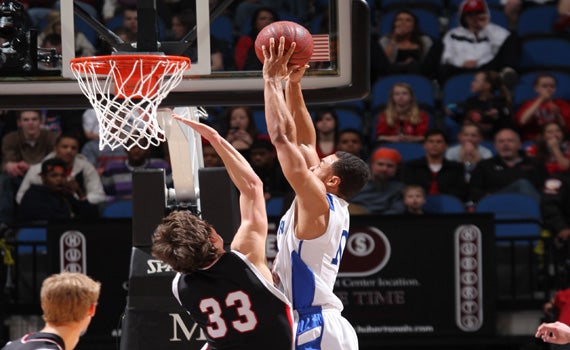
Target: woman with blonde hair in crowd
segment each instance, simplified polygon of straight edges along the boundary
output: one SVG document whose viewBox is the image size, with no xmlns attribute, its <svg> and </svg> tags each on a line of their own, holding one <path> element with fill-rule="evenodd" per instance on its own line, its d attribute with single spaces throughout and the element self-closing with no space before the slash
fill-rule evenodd
<svg viewBox="0 0 570 350">
<path fill-rule="evenodd" d="M 376 127 L 377 141 L 384 142 L 420 142 L 424 140 L 424 136 L 429 126 L 429 117 L 427 113 L 421 109 L 417 102 L 415 94 L 411 86 L 406 83 L 401 82 L 393 85 L 392 89 L 390 90 L 389 97 L 385 110 L 380 113 Z"/>
</svg>

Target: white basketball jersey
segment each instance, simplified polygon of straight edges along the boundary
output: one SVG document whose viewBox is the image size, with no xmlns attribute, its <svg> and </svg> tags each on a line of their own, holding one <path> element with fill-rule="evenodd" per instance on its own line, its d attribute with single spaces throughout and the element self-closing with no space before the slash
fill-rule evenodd
<svg viewBox="0 0 570 350">
<path fill-rule="evenodd" d="M 295 220 L 295 201 L 281 219 L 277 233 L 277 242 L 278 252 L 274 262 L 273 271 L 278 277 L 277 285 L 285 294 L 292 303 L 295 310 L 302 313 L 314 306 L 319 306 L 323 309 L 335 309 L 342 311 L 343 307 L 342 302 L 333 292 L 335 281 L 337 276 L 342 255 L 348 237 L 349 223 L 348 203 L 334 195 L 327 193 L 330 213 L 328 226 L 325 233 L 316 239 L 308 240 L 299 240 L 294 234 Z"/>
</svg>

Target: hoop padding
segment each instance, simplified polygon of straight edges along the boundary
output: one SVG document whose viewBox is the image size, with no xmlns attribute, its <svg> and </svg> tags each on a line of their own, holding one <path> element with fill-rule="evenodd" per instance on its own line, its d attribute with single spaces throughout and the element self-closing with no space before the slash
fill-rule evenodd
<svg viewBox="0 0 570 350">
<path fill-rule="evenodd" d="M 182 80 L 184 71 L 190 68 L 190 59 L 186 57 L 176 56 L 138 54 L 140 55 L 116 55 L 85 57 L 79 57 L 71 60 L 71 69 L 79 84 L 81 90 L 89 100 L 95 111 L 99 124 L 99 147 L 101 151 L 106 145 L 113 150 L 120 146 L 130 149 L 135 145 L 145 149 L 152 145 L 157 146 L 166 140 L 164 132 L 156 120 L 157 110 L 162 101 Z"/>
</svg>

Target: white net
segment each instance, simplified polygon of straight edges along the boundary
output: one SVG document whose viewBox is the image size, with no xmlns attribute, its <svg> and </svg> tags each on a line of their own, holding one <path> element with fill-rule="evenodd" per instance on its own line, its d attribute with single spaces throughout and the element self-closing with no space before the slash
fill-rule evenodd
<svg viewBox="0 0 570 350">
<path fill-rule="evenodd" d="M 135 145 L 145 149 L 152 145 L 156 146 L 165 140 L 165 133 L 157 121 L 157 111 L 160 104 L 170 91 L 176 87 L 182 79 L 184 71 L 190 68 L 190 61 L 187 57 L 148 55 L 116 55 L 112 56 L 86 57 L 73 59 L 71 63 L 71 69 L 79 84 L 82 91 L 89 100 L 95 111 L 99 124 L 99 148 L 102 149 L 107 146 L 112 149 L 122 146 L 128 150 Z"/>
</svg>

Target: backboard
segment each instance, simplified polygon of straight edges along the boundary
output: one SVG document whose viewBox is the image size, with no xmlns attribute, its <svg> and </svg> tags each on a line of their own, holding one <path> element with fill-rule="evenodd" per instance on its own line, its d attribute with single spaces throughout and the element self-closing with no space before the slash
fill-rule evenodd
<svg viewBox="0 0 570 350">
<path fill-rule="evenodd" d="M 278 11 L 279 19 L 296 20 L 307 27 L 319 43 L 328 47 L 329 53 L 325 58 L 314 56 L 319 60 L 312 63 L 303 80 L 305 99 L 308 103 L 338 102 L 364 98 L 370 90 L 369 57 L 370 16 L 366 2 L 362 0 L 328 0 L 328 6 L 323 6 L 322 11 L 301 19 L 286 11 Z M 82 93 L 69 68 L 69 62 L 78 52 L 76 36 L 81 33 L 96 44 L 101 42 L 101 35 L 77 12 L 72 1 L 61 1 L 61 60 L 54 63 L 40 62 L 50 55 L 52 61 L 60 56 L 50 54 L 49 49 L 42 48 L 43 43 L 37 41 L 39 66 L 51 66 L 19 72 L 21 67 L 5 67 L 11 74 L 3 74 L 0 61 L 0 105 L 4 109 L 50 108 L 69 109 L 90 108 L 89 103 Z M 263 105 L 263 80 L 260 70 L 238 70 L 228 65 L 222 70 L 213 70 L 210 63 L 211 39 L 225 33 L 220 19 L 227 17 L 225 13 L 216 17 L 218 8 L 209 8 L 209 1 L 195 1 L 195 7 L 190 11 L 194 14 L 195 32 L 184 37 L 191 44 L 184 53 L 191 52 L 192 66 L 179 86 L 174 89 L 163 102 L 164 106 L 211 105 L 227 105 L 238 104 Z M 157 51 L 172 52 L 180 49 L 180 41 L 169 39 L 170 33 L 168 19 L 160 19 L 156 27 L 158 39 Z M 230 43 L 225 54 L 229 60 L 233 60 L 233 50 L 235 42 L 242 34 L 234 27 L 232 31 L 234 42 Z M 111 33 L 119 24 L 96 19 Z M 149 19 L 141 17 L 139 12 L 138 27 L 148 27 Z M 135 45 L 126 43 L 118 48 L 129 47 L 131 51 L 136 51 Z M 32 64 L 37 60 L 32 48 L 30 60 Z M 226 5 L 232 1 L 220 1 L 214 3 Z M 99 50 L 96 54 L 109 54 Z M 136 44 L 141 45 L 140 37 Z M 326 5 L 325 1 L 317 2 Z M 105 44 L 109 48 L 113 45 Z"/>
</svg>

